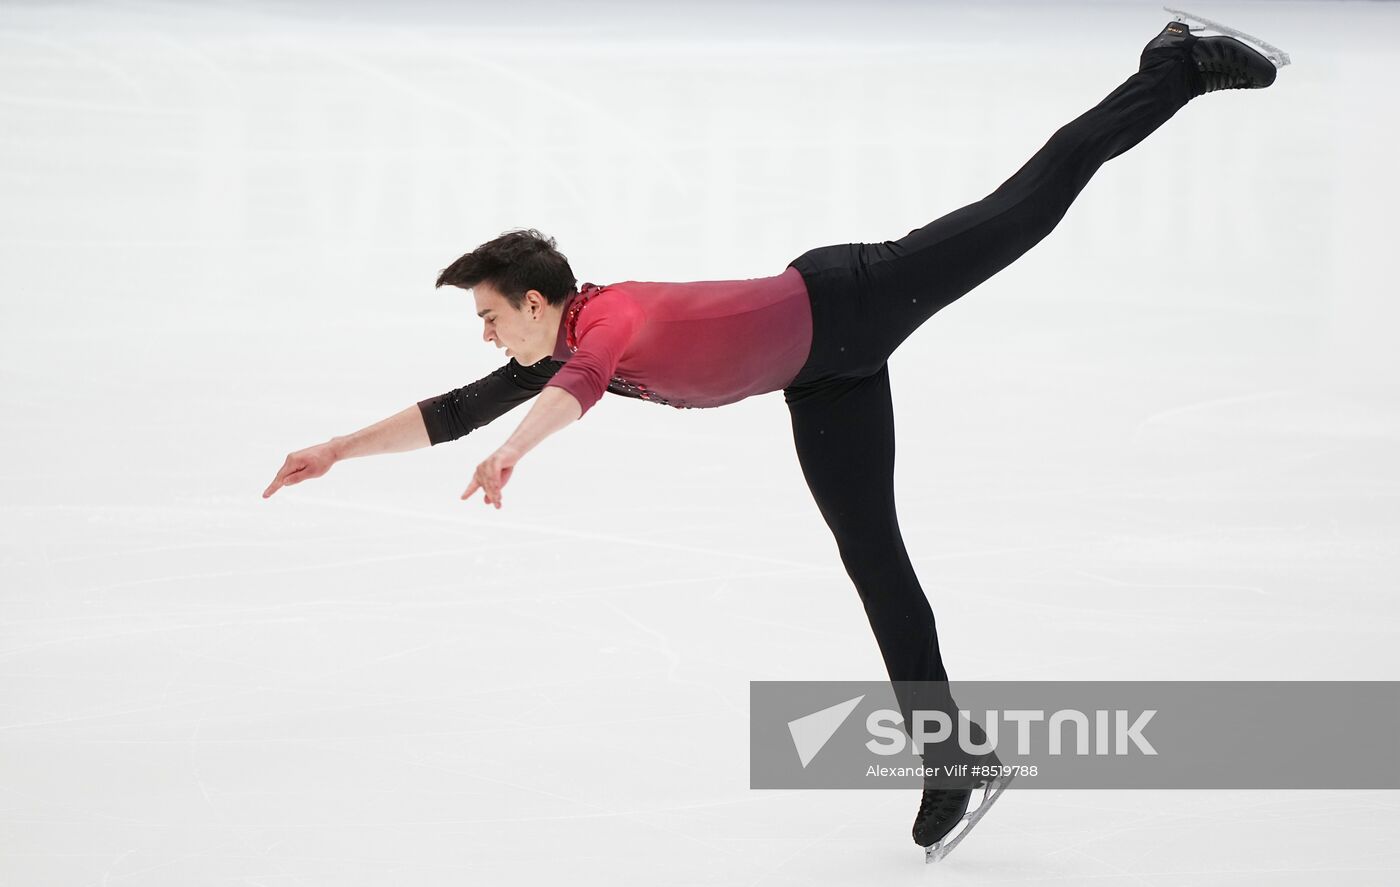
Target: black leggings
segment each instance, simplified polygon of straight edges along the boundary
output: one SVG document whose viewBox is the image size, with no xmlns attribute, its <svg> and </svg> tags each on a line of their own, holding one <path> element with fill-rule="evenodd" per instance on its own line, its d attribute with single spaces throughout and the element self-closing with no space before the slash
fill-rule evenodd
<svg viewBox="0 0 1400 887">
<path fill-rule="evenodd" d="M 932 611 L 910 561 L 896 518 L 894 487 L 895 441 L 888 358 L 900 343 L 932 315 L 1010 264 L 1050 233 L 1102 163 L 1134 146 L 1183 107 L 1191 97 L 1186 56 L 1158 53 L 1099 104 L 1062 128 L 1014 175 L 984 199 L 950 213 L 900 239 L 876 244 L 843 244 L 813 249 L 792 262 L 807 283 L 813 314 L 812 355 L 784 394 L 789 407 L 800 466 L 864 605 L 892 681 L 946 681 Z"/>
</svg>

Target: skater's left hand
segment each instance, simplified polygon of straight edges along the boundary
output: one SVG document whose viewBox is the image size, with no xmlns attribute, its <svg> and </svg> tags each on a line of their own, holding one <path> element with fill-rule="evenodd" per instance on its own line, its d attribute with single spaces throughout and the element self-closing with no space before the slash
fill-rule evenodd
<svg viewBox="0 0 1400 887">
<path fill-rule="evenodd" d="M 504 446 L 495 452 L 477 467 L 472 481 L 461 496 L 461 500 L 466 500 L 478 489 L 482 489 L 485 504 L 494 505 L 497 509 L 501 508 L 501 491 L 510 478 L 521 455 L 511 448 Z"/>
</svg>

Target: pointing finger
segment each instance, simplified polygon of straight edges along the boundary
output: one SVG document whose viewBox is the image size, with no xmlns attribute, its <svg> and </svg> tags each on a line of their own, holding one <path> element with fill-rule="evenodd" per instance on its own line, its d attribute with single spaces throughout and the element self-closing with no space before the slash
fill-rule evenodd
<svg viewBox="0 0 1400 887">
<path fill-rule="evenodd" d="M 266 498 L 270 496 L 283 486 L 286 476 L 290 473 L 292 465 L 292 458 L 288 456 L 272 481 L 262 496 Z"/>
</svg>

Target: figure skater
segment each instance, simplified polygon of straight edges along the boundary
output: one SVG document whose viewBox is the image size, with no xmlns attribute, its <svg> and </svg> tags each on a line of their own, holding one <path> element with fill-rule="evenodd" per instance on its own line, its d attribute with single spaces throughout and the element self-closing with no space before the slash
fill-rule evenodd
<svg viewBox="0 0 1400 887">
<path fill-rule="evenodd" d="M 680 408 L 709 408 L 780 389 L 788 406 L 799 465 L 864 606 L 892 682 L 947 682 L 932 611 L 910 560 L 896 517 L 894 486 L 895 439 L 888 360 L 897 347 L 930 317 L 1016 260 L 1051 232 L 1100 166 L 1139 143 L 1194 98 L 1217 90 L 1267 88 L 1277 76 L 1274 61 L 1232 36 L 1200 35 L 1179 20 L 1171 22 L 1141 53 L 1139 70 L 1092 108 L 1058 130 L 1028 162 L 991 194 L 892 241 L 829 245 L 803 253 L 776 276 L 759 279 L 670 283 L 628 281 L 604 286 L 581 285 L 553 240 L 532 229 L 511 231 L 468 252 L 440 273 L 436 284 L 471 289 L 486 341 L 504 349 L 510 362 L 476 382 L 421 402 L 355 433 L 291 453 L 262 496 L 325 474 L 338 460 L 440 444 L 461 437 L 532 398 L 535 402 L 508 440 L 478 465 L 461 499 L 481 491 L 484 504 L 501 508 L 503 490 L 523 458 L 549 436 L 581 419 L 606 391 Z M 995 797 L 991 780 L 972 788 L 925 787 L 912 834 L 931 860 L 951 849 L 950 833 L 961 823 L 971 826 Z M 1285 65 L 1288 58 L 1256 38 L 1207 22 L 1215 30 L 1247 38 Z M 986 790 L 977 811 L 966 812 L 975 787 Z"/>
</svg>

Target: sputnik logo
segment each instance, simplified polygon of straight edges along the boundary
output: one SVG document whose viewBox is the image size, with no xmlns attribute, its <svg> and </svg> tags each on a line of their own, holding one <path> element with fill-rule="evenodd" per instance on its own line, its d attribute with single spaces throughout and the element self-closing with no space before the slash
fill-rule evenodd
<svg viewBox="0 0 1400 887">
<path fill-rule="evenodd" d="M 791 721 L 787 724 L 802 766 L 805 769 L 812 759 L 816 756 L 864 698 L 865 694 Z"/>
</svg>

